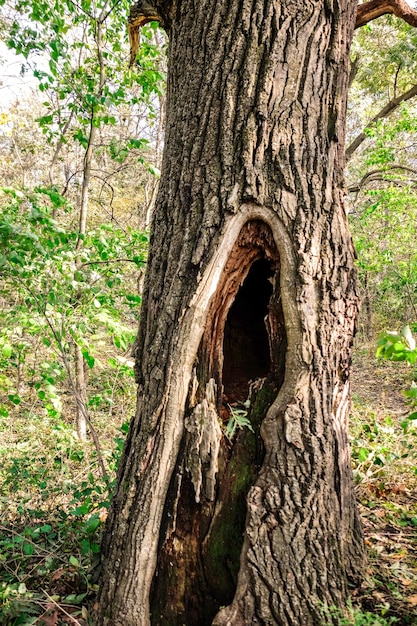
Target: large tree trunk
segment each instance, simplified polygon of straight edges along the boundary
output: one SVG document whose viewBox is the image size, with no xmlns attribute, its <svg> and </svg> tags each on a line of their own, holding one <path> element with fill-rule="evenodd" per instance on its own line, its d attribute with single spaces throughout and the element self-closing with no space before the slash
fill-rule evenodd
<svg viewBox="0 0 417 626">
<path fill-rule="evenodd" d="M 155 3 L 170 35 L 166 143 L 160 189 L 155 207 L 137 353 L 138 403 L 121 462 L 117 487 L 103 543 L 104 565 L 99 595 L 99 626 L 203 625 L 275 624 L 289 626 L 331 622 L 322 607 L 345 605 L 348 581 L 358 581 L 363 568 L 364 548 L 353 492 L 347 434 L 350 352 L 357 315 L 358 295 L 353 250 L 343 206 L 344 132 L 349 50 L 355 19 L 356 0 L 311 3 L 304 0 L 181 0 Z M 224 439 L 222 423 L 232 418 L 230 405 L 248 411 L 254 433 L 243 427 L 231 443 Z"/>
</svg>

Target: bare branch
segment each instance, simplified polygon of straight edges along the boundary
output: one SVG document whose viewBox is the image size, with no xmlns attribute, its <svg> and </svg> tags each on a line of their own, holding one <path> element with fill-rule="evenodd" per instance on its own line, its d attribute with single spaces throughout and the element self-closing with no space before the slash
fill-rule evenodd
<svg viewBox="0 0 417 626">
<path fill-rule="evenodd" d="M 415 27 L 417 27 L 417 11 L 410 7 L 405 0 L 371 0 L 359 5 L 358 8 L 355 28 L 358 28 L 379 17 L 385 14 L 392 14 L 402 19 L 406 22 Z"/>
<path fill-rule="evenodd" d="M 391 113 L 399 107 L 401 103 L 410 99 L 417 95 L 417 84 L 410 89 L 389 102 L 371 120 L 364 129 L 351 143 L 346 150 L 346 160 L 349 161 L 351 157 L 356 150 L 363 142 L 367 137 L 366 130 L 370 129 L 378 120 L 388 117 Z"/>
<path fill-rule="evenodd" d="M 46 590 L 42 589 L 43 594 L 44 593 L 48 600 L 50 602 L 60 611 L 67 617 L 71 620 L 71 622 L 77 626 L 81 626 L 81 623 L 65 610 L 62 604 L 58 604 L 54 598 L 48 594 Z"/>
<path fill-rule="evenodd" d="M 412 178 L 410 177 L 404 180 L 387 178 L 386 175 L 395 170 L 400 170 L 417 176 L 417 170 L 414 169 L 407 166 L 397 165 L 393 164 L 380 169 L 371 170 L 364 175 L 360 182 L 355 185 L 348 188 L 349 193 L 358 193 L 371 182 L 385 182 L 394 183 L 395 185 L 406 184 L 417 184 L 417 178 Z"/>
</svg>

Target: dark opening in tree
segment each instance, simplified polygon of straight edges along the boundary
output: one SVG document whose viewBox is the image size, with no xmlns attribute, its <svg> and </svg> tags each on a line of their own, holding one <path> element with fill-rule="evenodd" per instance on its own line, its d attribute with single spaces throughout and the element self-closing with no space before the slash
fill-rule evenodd
<svg viewBox="0 0 417 626">
<path fill-rule="evenodd" d="M 250 392 L 250 381 L 269 377 L 278 390 L 284 380 L 285 358 L 287 342 L 281 299 L 281 262 L 272 231 L 263 220 L 252 220 L 243 225 L 228 258 L 218 282 L 215 294 L 209 306 L 207 318 L 196 361 L 195 377 L 198 382 L 197 401 L 204 392 L 207 381 L 213 378 L 216 388 L 216 404 L 219 413 L 222 405 L 227 409 L 227 404 L 246 401 Z"/>
<path fill-rule="evenodd" d="M 279 255 L 271 228 L 264 221 L 257 219 L 244 223 L 216 282 L 216 289 L 209 306 L 204 331 L 195 361 L 187 402 L 184 436 L 168 491 L 167 502 L 163 516 L 158 559 L 151 594 L 151 626 L 176 626 L 180 624 L 209 626 L 220 607 L 232 602 L 236 589 L 247 511 L 246 500 L 249 489 L 254 484 L 264 458 L 265 450 L 260 433 L 260 425 L 283 380 L 285 354 L 287 344 L 281 298 L 280 281 L 281 267 Z M 225 436 L 227 423 L 234 418 L 232 411 L 236 411 L 248 421 L 235 426 L 232 435 Z"/>
<path fill-rule="evenodd" d="M 271 263 L 263 258 L 256 261 L 252 266 L 229 311 L 225 325 L 223 347 L 223 376 L 224 398 L 228 402 L 246 399 L 249 380 L 267 377 L 270 370 L 271 362 L 267 326 L 268 306 L 273 290 L 272 284 L 270 279 L 273 274 Z"/>
</svg>

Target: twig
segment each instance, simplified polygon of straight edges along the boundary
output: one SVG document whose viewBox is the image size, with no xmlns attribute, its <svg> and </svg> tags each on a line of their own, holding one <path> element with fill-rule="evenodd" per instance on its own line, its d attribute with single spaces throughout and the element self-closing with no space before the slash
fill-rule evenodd
<svg viewBox="0 0 417 626">
<path fill-rule="evenodd" d="M 133 263 L 137 263 L 131 259 L 127 258 L 117 258 L 115 259 L 101 260 L 85 262 L 81 264 L 81 268 L 91 265 L 108 264 L 113 263 L 126 262 Z"/>
<path fill-rule="evenodd" d="M 78 626 L 83 626 L 81 623 L 70 614 L 60 605 L 43 589 L 42 590 L 42 591 L 51 603 L 58 608 L 58 610 L 65 614 L 66 616 L 72 620 L 72 622 Z"/>
</svg>

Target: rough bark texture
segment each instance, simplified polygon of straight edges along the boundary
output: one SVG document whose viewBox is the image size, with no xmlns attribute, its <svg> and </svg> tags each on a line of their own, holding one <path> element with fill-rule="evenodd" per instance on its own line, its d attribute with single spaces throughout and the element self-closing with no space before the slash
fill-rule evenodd
<svg viewBox="0 0 417 626">
<path fill-rule="evenodd" d="M 356 1 L 340 0 L 313 3 L 302 0 L 181 0 L 170 2 L 154 2 L 169 32 L 167 128 L 161 184 L 153 218 L 150 250 L 137 351 L 138 404 L 125 447 L 103 545 L 104 561 L 99 597 L 99 626 L 147 626 L 151 623 L 150 594 L 153 589 L 153 623 L 196 626 L 190 595 L 204 594 L 211 584 L 205 542 L 217 503 L 229 501 L 230 451 L 216 441 L 215 412 L 221 417 L 223 365 L 233 352 L 226 347 L 234 302 L 239 302 L 239 287 L 257 261 L 269 264 L 273 286 L 266 320 L 271 348 L 268 374 L 278 390 L 261 425 L 263 463 L 249 490 L 238 576 L 222 599 L 211 588 L 210 612 L 229 602 L 214 618 L 214 625 L 267 624 L 310 626 L 332 620 L 320 615 L 322 605 L 344 606 L 348 580 L 359 580 L 363 567 L 363 542 L 354 499 L 347 434 L 350 352 L 358 305 L 354 255 L 343 206 L 344 133 L 349 50 L 355 21 Z M 241 384 L 233 373 L 225 383 L 225 395 Z M 200 583 L 200 589 L 183 578 L 185 570 Z M 236 252 L 242 240 L 247 245 L 244 259 Z M 201 451 L 201 466 L 196 465 L 196 449 Z M 196 415 L 202 417 L 202 432 L 198 431 Z M 169 577 L 170 562 L 177 573 Z"/>
</svg>

